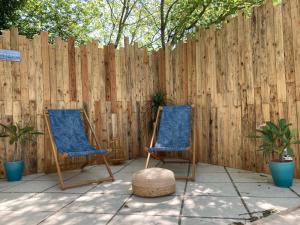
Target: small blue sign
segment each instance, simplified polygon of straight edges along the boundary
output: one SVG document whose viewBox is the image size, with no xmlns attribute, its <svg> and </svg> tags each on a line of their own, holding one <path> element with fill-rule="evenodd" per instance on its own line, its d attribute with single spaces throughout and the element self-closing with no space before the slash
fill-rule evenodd
<svg viewBox="0 0 300 225">
<path fill-rule="evenodd" d="M 14 50 L 8 50 L 0 49 L 0 60 L 13 61 L 21 61 L 21 52 Z"/>
</svg>

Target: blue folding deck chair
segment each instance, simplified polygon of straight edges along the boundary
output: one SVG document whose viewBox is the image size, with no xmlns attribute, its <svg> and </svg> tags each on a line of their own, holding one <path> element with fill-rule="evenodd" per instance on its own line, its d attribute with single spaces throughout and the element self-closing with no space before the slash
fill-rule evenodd
<svg viewBox="0 0 300 225">
<path fill-rule="evenodd" d="M 95 133 L 93 129 L 85 111 L 84 110 L 72 109 L 55 110 L 51 109 L 46 111 L 44 115 L 52 146 L 52 149 L 56 165 L 57 172 L 59 177 L 60 185 L 62 190 L 89 184 L 94 183 L 99 183 L 105 181 L 113 181 L 114 179 L 113 175 L 110 168 L 105 156 L 108 150 L 104 149 L 100 149 Z M 109 174 L 108 177 L 96 180 L 87 180 L 73 184 L 66 185 L 63 178 L 58 160 L 57 151 L 65 157 L 87 157 L 91 155 L 100 155 L 102 156 L 107 170 Z M 91 132 L 97 146 L 97 148 L 93 147 L 89 142 L 87 136 L 85 132 L 84 122 L 83 118 L 85 119 Z M 87 162 L 81 166 L 82 171 L 87 164 Z"/>
<path fill-rule="evenodd" d="M 182 152 L 187 151 L 191 153 L 191 159 L 185 162 L 192 163 L 192 176 L 175 176 L 176 179 L 182 179 L 195 180 L 196 161 L 195 150 L 193 146 L 193 106 L 187 105 L 182 105 L 180 106 L 169 106 L 159 107 L 157 114 L 153 132 L 149 148 L 147 148 L 148 155 L 145 168 L 148 168 L 150 157 L 152 156 L 159 159 L 164 163 L 171 162 L 183 162 L 181 161 L 166 161 L 160 157 L 153 155 L 158 152 Z"/>
</svg>

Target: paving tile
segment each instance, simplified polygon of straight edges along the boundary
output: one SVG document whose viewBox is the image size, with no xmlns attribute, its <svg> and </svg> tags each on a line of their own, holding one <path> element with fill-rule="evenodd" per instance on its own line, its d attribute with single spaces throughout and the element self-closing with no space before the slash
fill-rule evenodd
<svg viewBox="0 0 300 225">
<path fill-rule="evenodd" d="M 135 166 L 130 166 L 124 167 L 121 171 L 117 172 L 122 174 L 126 173 L 124 174 L 128 173 L 127 174 L 129 173 L 132 174 L 143 169 L 144 169 L 144 165 L 137 165 Z"/>
<path fill-rule="evenodd" d="M 5 211 L 1 211 L 0 214 L 0 218 L 1 224 L 10 225 L 29 225 L 27 224 L 33 225 L 38 224 L 44 219 L 48 217 L 52 212 L 30 212 L 32 213 L 24 212 L 17 212 Z"/>
<path fill-rule="evenodd" d="M 186 181 L 177 180 L 176 183 L 176 193 L 175 191 L 174 195 L 183 195 L 184 193 L 186 182 Z"/>
<path fill-rule="evenodd" d="M 239 222 L 243 224 L 244 224 L 248 221 L 247 220 L 243 220 L 237 219 L 236 220 L 232 219 L 211 219 L 207 218 L 187 217 L 182 217 L 182 220 L 181 225 L 217 225 L 227 225 L 235 222 Z"/>
<path fill-rule="evenodd" d="M 283 188 L 277 187 L 273 184 L 265 183 L 236 183 L 236 185 L 242 196 L 264 197 L 297 197 L 297 195 L 287 188 Z M 300 184 L 299 187 L 300 189 Z"/>
<path fill-rule="evenodd" d="M 158 167 L 165 168 L 171 170 L 178 176 L 186 176 L 188 171 L 188 164 L 176 163 L 170 163 L 162 164 L 161 162 L 158 166 L 158 161 L 156 160 L 149 164 L 149 167 Z M 144 169 L 145 165 L 145 161 L 141 163 L 141 161 L 135 161 L 123 169 L 119 172 L 116 174 L 127 174 L 131 176 L 136 172 L 140 171 L 140 170 Z"/>
<path fill-rule="evenodd" d="M 145 168 L 146 159 L 137 159 L 139 160 L 135 160 L 127 164 L 121 169 L 120 173 L 132 173 L 136 172 Z M 158 163 L 158 161 L 156 160 L 151 159 L 149 163 L 149 167 L 155 167 Z"/>
<path fill-rule="evenodd" d="M 140 170 L 144 169 L 144 166 L 133 166 L 131 167 L 127 167 L 123 169 L 119 172 L 116 174 L 129 174 L 127 175 L 131 176 L 136 172 L 140 171 Z M 163 168 L 168 169 L 172 171 L 178 176 L 186 176 L 188 171 L 188 169 L 187 167 L 185 168 L 180 167 L 178 168 L 171 166 L 173 167 L 169 167 L 165 166 L 165 167 L 162 166 L 159 168 Z"/>
<path fill-rule="evenodd" d="M 172 170 L 176 170 L 180 171 L 182 170 L 187 171 L 189 166 L 187 163 L 167 163 L 159 165 L 159 167 L 168 169 Z"/>
<path fill-rule="evenodd" d="M 46 190 L 45 193 L 70 193 L 79 194 L 77 193 L 81 194 L 85 193 L 92 189 L 97 185 L 95 184 L 89 184 L 91 185 L 86 185 L 74 188 L 67 189 L 65 190 L 61 190 L 59 185 L 57 185 L 51 188 Z M 72 182 L 70 181 L 69 181 L 64 184 L 69 184 Z"/>
<path fill-rule="evenodd" d="M 73 212 L 94 213 L 104 213 L 113 214 L 117 212 L 117 211 L 122 205 L 129 196 L 125 195 L 113 195 L 107 194 L 91 193 L 87 193 L 79 198 L 71 204 L 64 209 L 64 212 Z"/>
<path fill-rule="evenodd" d="M 173 225 L 178 224 L 178 219 L 177 217 L 163 216 L 155 216 L 135 215 L 118 215 L 113 218 L 113 220 L 108 224 L 111 225 Z"/>
<path fill-rule="evenodd" d="M 159 166 L 159 167 L 163 168 L 168 169 L 174 172 L 175 176 L 187 176 L 188 174 L 188 166 L 189 168 L 188 164 L 184 163 L 165 163 L 167 164 L 163 164 Z"/>
<path fill-rule="evenodd" d="M 113 215 L 114 214 L 97 214 L 77 213 L 65 213 L 61 212 L 63 213 L 57 213 L 53 215 L 48 218 L 42 223 L 40 224 L 45 225 L 59 225 L 63 224 L 70 225 L 76 225 L 80 224 L 85 225 L 105 225 L 110 220 Z"/>
<path fill-rule="evenodd" d="M 205 217 L 209 217 L 232 218 L 246 218 L 248 214 L 242 215 L 239 214 L 243 214 L 247 212 L 242 203 L 239 197 L 222 197 L 202 196 L 186 196 L 183 209 L 183 216 Z"/>
<path fill-rule="evenodd" d="M 105 182 L 98 185 L 94 188 L 89 191 L 89 193 L 93 193 L 112 194 L 121 194 L 130 195 L 132 192 L 132 186 L 131 177 L 127 177 L 123 179 L 118 178 L 113 182 Z M 175 191 L 174 195 L 183 195 L 185 187 L 185 181 L 176 181 L 176 193 Z M 130 174 L 127 175 L 131 176 Z"/>
<path fill-rule="evenodd" d="M 8 186 L 8 182 L 0 181 L 0 191 Z"/>
<path fill-rule="evenodd" d="M 268 198 L 258 197 L 260 198 L 252 197 L 243 197 L 244 200 L 246 204 L 251 212 L 260 212 L 265 210 L 274 209 L 281 211 L 294 207 L 300 204 L 300 199 L 298 198 Z M 260 213 L 258 213 L 254 215 L 257 216 L 262 214 Z"/>
<path fill-rule="evenodd" d="M 238 197 L 238 193 L 237 192 L 232 184 L 233 183 L 202 183 L 192 182 L 188 182 L 187 188 L 186 195 L 203 195 L 222 196 L 234 196 Z"/>
<path fill-rule="evenodd" d="M 246 170 L 238 169 L 227 167 L 226 168 L 229 173 L 254 173 L 252 171 Z"/>
<path fill-rule="evenodd" d="M 276 213 L 259 220 L 258 221 L 253 223 L 253 225 L 299 225 L 300 223 L 300 207 L 298 206 L 296 206 L 296 207 L 285 210 L 279 213 Z"/>
<path fill-rule="evenodd" d="M 295 179 L 294 178 L 293 183 L 300 183 L 300 179 Z"/>
<path fill-rule="evenodd" d="M 35 195 L 31 193 L 0 193 L 0 211 L 11 210 L 12 210 L 17 206 L 19 205 L 27 199 Z"/>
<path fill-rule="evenodd" d="M 118 165 L 111 165 L 111 169 L 113 173 L 115 173 L 121 170 L 126 167 L 127 163 L 125 161 L 125 163 Z"/>
<path fill-rule="evenodd" d="M 257 173 L 231 173 L 230 175 L 232 178 L 234 182 L 247 182 L 249 183 L 253 182 L 255 183 L 260 182 L 266 182 L 272 183 L 272 178 L 271 176 L 267 174 Z"/>
<path fill-rule="evenodd" d="M 116 180 L 120 180 L 126 182 L 131 182 L 132 180 L 133 173 L 118 173 L 114 174 L 115 181 Z"/>
<path fill-rule="evenodd" d="M 45 174 L 34 179 L 34 181 L 53 181 L 58 182 L 58 178 L 59 180 L 57 173 L 52 173 L 50 174 Z M 74 170 L 70 171 L 64 171 L 62 174 L 64 179 L 68 179 L 79 174 L 81 172 L 78 170 Z"/>
<path fill-rule="evenodd" d="M 45 175 L 44 173 L 36 173 L 38 174 L 33 174 L 27 175 L 22 177 L 22 180 L 25 181 L 33 180 Z"/>
<path fill-rule="evenodd" d="M 127 199 L 128 201 L 120 211 L 118 215 L 114 217 L 110 224 L 166 224 L 177 224 L 186 181 L 176 181 L 177 192 L 170 196 L 155 198 L 141 198 L 134 196 L 129 199 L 131 191 L 131 179 L 134 172 L 144 168 L 145 158 L 128 162 L 122 165 L 112 167 L 113 172 L 119 171 L 115 174 L 116 182 L 105 182 L 98 185 L 90 185 L 61 191 L 57 185 L 58 181 L 56 174 L 36 174 L 24 177 L 23 181 L 11 183 L 0 179 L 0 216 L 8 211 L 16 212 L 9 221 L 31 224 L 35 224 L 44 219 L 43 224 L 106 224 L 123 204 Z M 229 178 L 223 167 L 200 163 L 198 164 L 196 182 L 188 182 L 183 210 L 182 224 L 224 224 L 248 218 L 248 215 Z M 254 211 L 261 211 L 267 209 L 274 208 L 282 210 L 300 203 L 300 199 L 290 190 L 275 187 L 272 183 L 269 175 L 227 168 L 250 209 Z M 84 179 L 96 179 L 99 175 L 103 177 L 107 175 L 104 165 L 87 167 L 83 174 L 79 170 L 63 172 L 69 182 L 78 181 Z M 179 174 L 186 175 L 188 167 L 185 163 L 159 164 Z M 300 194 L 300 180 L 296 178 L 292 189 Z M 151 166 L 158 165 L 158 160 L 151 160 Z M 56 211 L 61 209 L 62 211 L 52 215 Z M 45 190 L 48 193 L 37 193 Z M 24 193 L 11 193 L 16 192 L 26 192 Z M 31 219 L 28 215 L 33 215 Z"/>
<path fill-rule="evenodd" d="M 9 182 L 5 180 L 1 180 L 0 183 L 0 192 L 5 190 L 6 189 L 13 187 L 25 182 L 26 181 L 21 181 Z"/>
<path fill-rule="evenodd" d="M 300 194 L 300 183 L 298 182 L 293 182 L 293 186 L 290 188 L 297 193 L 299 196 Z"/>
<path fill-rule="evenodd" d="M 27 211 L 31 212 L 44 211 L 56 211 L 60 209 L 75 200 L 79 195 L 79 194 L 54 193 L 53 193 L 39 193 L 41 194 L 37 194 L 30 198 L 25 200 L 11 208 L 11 210 L 16 211 Z"/>
<path fill-rule="evenodd" d="M 197 172 L 200 173 L 224 173 L 226 172 L 223 166 L 219 166 L 203 163 L 199 163 L 197 167 Z"/>
<path fill-rule="evenodd" d="M 205 182 L 213 182 L 211 183 L 223 182 L 221 183 L 226 182 L 231 183 L 231 181 L 227 174 L 228 173 L 201 173 L 201 172 L 196 174 L 196 182 L 200 183 Z"/>
<path fill-rule="evenodd" d="M 171 170 L 174 174 L 176 176 L 188 176 L 188 170 Z"/>
<path fill-rule="evenodd" d="M 50 188 L 56 185 L 58 183 L 54 181 L 28 181 L 15 186 L 5 189 L 4 192 L 20 192 L 33 193 L 42 192 L 49 188 Z"/>
<path fill-rule="evenodd" d="M 135 196 L 132 196 L 120 211 L 120 214 L 136 214 L 151 215 L 172 216 L 178 216 L 180 212 L 181 202 L 181 198 L 178 196 L 169 196 L 153 198 L 143 198 Z"/>
<path fill-rule="evenodd" d="M 85 169 L 83 173 L 92 173 L 94 172 L 99 173 L 99 172 L 104 175 L 108 175 L 108 172 L 105 166 L 105 165 L 100 164 L 102 165 L 95 165 L 89 168 L 90 169 Z M 123 165 L 111 166 L 110 167 L 112 172 L 114 173 L 120 170 L 125 167 L 126 164 L 121 164 Z"/>
<path fill-rule="evenodd" d="M 132 160 L 133 161 L 127 164 L 130 166 L 141 166 L 145 167 L 146 159 L 147 158 L 138 158 L 140 159 Z M 149 165 L 150 167 L 154 167 L 161 161 L 154 159 L 150 158 L 152 159 L 149 161 Z"/>
<path fill-rule="evenodd" d="M 111 182 L 104 182 L 96 186 L 96 187 L 89 191 L 89 193 L 94 193 L 109 194 L 113 194 L 111 195 L 117 194 L 121 194 L 130 195 L 132 192 L 131 183 L 131 179 L 129 180 L 116 179 L 115 181 Z"/>
<path fill-rule="evenodd" d="M 69 182 L 74 181 L 91 180 L 95 180 L 107 177 L 109 176 L 108 172 L 105 170 L 89 170 L 87 171 L 81 172 L 77 175 L 73 177 L 68 179 Z"/>
</svg>

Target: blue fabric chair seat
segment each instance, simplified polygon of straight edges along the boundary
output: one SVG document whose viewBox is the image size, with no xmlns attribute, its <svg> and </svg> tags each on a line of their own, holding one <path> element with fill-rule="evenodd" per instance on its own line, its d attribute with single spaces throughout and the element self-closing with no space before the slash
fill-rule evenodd
<svg viewBox="0 0 300 225">
<path fill-rule="evenodd" d="M 147 150 L 152 153 L 158 151 L 185 151 L 190 146 L 191 126 L 192 106 L 188 105 L 182 105 L 180 106 L 164 106 L 162 110 L 157 138 L 157 140 L 154 146 Z"/>
<path fill-rule="evenodd" d="M 78 150 L 70 152 L 67 152 L 67 155 L 70 157 L 77 157 L 91 155 L 97 155 L 106 154 L 107 152 L 107 150 L 105 149 L 99 149 L 93 148 L 92 145 L 90 149 L 79 150 L 78 152 Z"/>
<path fill-rule="evenodd" d="M 81 113 L 80 110 L 72 110 L 48 110 L 50 123 L 53 136 L 57 149 L 61 154 L 66 154 L 70 157 L 83 156 L 91 155 L 106 154 L 108 150 L 102 149 L 97 149 L 92 146 L 89 142 L 85 131 L 83 121 L 81 117 Z"/>
</svg>

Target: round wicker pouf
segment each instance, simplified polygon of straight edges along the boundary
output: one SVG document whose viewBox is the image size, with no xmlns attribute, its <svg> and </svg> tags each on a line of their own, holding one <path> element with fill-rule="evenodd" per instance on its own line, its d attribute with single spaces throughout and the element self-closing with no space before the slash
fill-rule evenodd
<svg viewBox="0 0 300 225">
<path fill-rule="evenodd" d="M 144 169 L 135 173 L 133 176 L 132 181 L 132 186 L 133 194 L 143 197 L 155 197 L 168 195 L 174 193 L 176 190 L 176 186 L 175 177 L 173 172 L 167 169 L 159 168 L 147 168 L 149 169 Z"/>
</svg>

